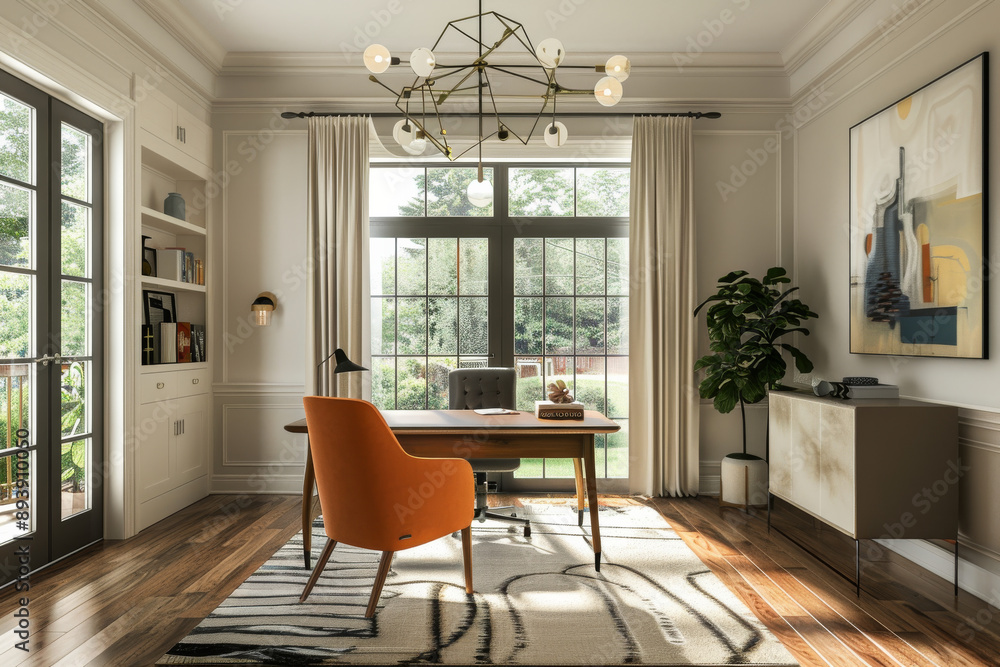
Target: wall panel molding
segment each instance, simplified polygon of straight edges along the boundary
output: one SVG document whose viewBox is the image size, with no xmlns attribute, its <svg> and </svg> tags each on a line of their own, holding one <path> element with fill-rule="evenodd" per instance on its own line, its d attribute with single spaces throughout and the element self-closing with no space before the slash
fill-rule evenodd
<svg viewBox="0 0 1000 667">
<path fill-rule="evenodd" d="M 223 404 L 221 409 L 222 451 L 222 468 L 268 467 L 268 469 L 301 468 L 305 460 L 304 446 L 297 441 L 301 439 L 297 435 L 283 431 L 283 425 L 302 417 L 303 410 L 301 405 L 293 403 L 237 403 Z M 285 413 L 276 420 L 272 417 L 272 422 L 279 437 L 269 441 L 269 453 L 274 454 L 269 458 L 252 458 L 239 451 L 233 433 L 239 426 L 246 427 L 248 421 L 267 412 L 280 412 Z"/>
</svg>

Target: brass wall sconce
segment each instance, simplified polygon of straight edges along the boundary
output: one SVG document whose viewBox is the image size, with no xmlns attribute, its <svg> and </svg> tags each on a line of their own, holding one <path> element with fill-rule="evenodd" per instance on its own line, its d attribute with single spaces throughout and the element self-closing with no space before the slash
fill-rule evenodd
<svg viewBox="0 0 1000 667">
<path fill-rule="evenodd" d="M 256 297 L 251 306 L 251 311 L 254 313 L 257 326 L 269 326 L 272 312 L 276 309 L 277 302 L 277 298 L 272 292 L 262 292 Z"/>
</svg>

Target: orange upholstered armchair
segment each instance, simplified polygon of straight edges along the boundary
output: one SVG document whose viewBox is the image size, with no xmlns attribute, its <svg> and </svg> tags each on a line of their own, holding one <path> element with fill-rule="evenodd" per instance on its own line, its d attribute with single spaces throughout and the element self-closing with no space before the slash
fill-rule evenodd
<svg viewBox="0 0 1000 667">
<path fill-rule="evenodd" d="M 461 530 L 467 593 L 472 593 L 471 548 L 474 490 L 470 481 L 471 465 L 463 459 L 436 459 L 415 457 L 406 453 L 375 406 L 363 400 L 312 396 L 304 398 L 307 426 L 327 541 L 300 599 L 304 602 L 317 582 L 338 541 L 356 547 L 382 551 L 382 556 L 365 616 L 372 618 L 395 552 L 414 547 Z"/>
</svg>

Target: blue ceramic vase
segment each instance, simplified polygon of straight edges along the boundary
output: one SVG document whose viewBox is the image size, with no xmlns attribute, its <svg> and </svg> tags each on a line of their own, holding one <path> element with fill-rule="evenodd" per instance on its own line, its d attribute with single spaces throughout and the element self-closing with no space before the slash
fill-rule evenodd
<svg viewBox="0 0 1000 667">
<path fill-rule="evenodd" d="M 168 195 L 164 201 L 164 213 L 181 220 L 185 220 L 185 202 L 180 193 L 168 193 Z"/>
</svg>

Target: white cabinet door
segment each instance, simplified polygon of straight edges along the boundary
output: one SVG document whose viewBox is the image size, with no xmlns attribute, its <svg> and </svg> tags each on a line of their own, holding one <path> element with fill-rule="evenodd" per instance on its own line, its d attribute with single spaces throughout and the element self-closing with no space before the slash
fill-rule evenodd
<svg viewBox="0 0 1000 667">
<path fill-rule="evenodd" d="M 149 90 L 139 106 L 140 115 L 139 120 L 140 127 L 148 131 L 158 138 L 171 144 L 175 144 L 177 140 L 177 106 L 175 102 L 156 90 Z"/>
<path fill-rule="evenodd" d="M 180 149 L 203 164 L 211 165 L 211 131 L 209 127 L 183 108 L 177 107 L 177 125 L 181 128 Z"/>
<path fill-rule="evenodd" d="M 139 502 L 146 501 L 168 491 L 174 487 L 171 477 L 170 464 L 170 450 L 176 410 L 172 400 L 140 405 L 138 434 L 135 440 L 135 447 L 137 463 L 137 481 Z"/>
<path fill-rule="evenodd" d="M 207 415 L 207 402 L 205 396 L 193 396 L 176 400 L 177 408 L 177 418 L 180 422 L 179 433 L 174 437 L 173 456 L 174 469 L 172 473 L 175 487 L 207 474 L 207 430 L 208 426 Z"/>
</svg>

